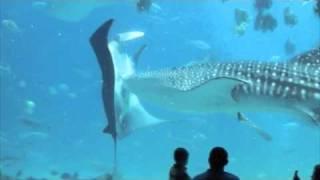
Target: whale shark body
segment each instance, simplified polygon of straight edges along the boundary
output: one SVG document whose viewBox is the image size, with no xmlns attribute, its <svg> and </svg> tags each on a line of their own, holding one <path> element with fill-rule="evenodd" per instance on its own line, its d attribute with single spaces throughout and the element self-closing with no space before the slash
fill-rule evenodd
<svg viewBox="0 0 320 180">
<path fill-rule="evenodd" d="M 263 111 L 268 112 L 286 112 L 304 116 L 311 122 L 317 125 L 320 125 L 320 76 L 319 55 L 320 51 L 319 48 L 309 52 L 303 56 L 298 57 L 295 62 L 260 62 L 256 61 L 246 62 L 229 62 L 219 63 L 213 62 L 199 63 L 191 65 L 179 67 L 146 72 L 136 74 L 130 77 L 125 80 L 130 90 L 143 100 L 148 101 L 175 110 L 183 112 L 208 113 L 213 112 L 259 112 Z M 314 60 L 312 63 L 307 60 L 311 53 L 310 59 Z M 298 61 L 308 61 L 305 64 Z"/>
<path fill-rule="evenodd" d="M 108 118 L 108 125 L 105 129 L 105 133 L 110 133 L 115 138 L 118 133 L 127 134 L 136 129 L 160 123 L 164 121 L 154 117 L 144 109 L 140 100 L 183 113 L 191 113 L 195 114 L 221 112 L 234 114 L 240 122 L 247 119 L 242 113 L 247 112 L 282 112 L 291 114 L 314 126 L 320 126 L 320 48 L 313 49 L 295 57 L 286 62 L 245 61 L 223 62 L 202 62 L 184 66 L 137 73 L 132 70 L 132 64 L 127 66 L 122 72 L 115 70 L 125 66 L 113 65 L 115 61 L 124 61 L 129 58 L 118 57 L 113 54 L 119 54 L 114 46 L 108 45 L 105 39 L 112 24 L 112 19 L 101 25 L 91 38 L 91 43 L 100 65 L 104 79 L 103 94 L 104 107 Z M 251 122 L 245 124 L 254 129 L 263 137 L 269 141 L 270 136 Z"/>
</svg>

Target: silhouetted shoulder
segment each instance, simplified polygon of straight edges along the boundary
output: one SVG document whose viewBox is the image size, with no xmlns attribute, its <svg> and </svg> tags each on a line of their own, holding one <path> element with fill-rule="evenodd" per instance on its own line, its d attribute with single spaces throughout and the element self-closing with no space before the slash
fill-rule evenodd
<svg viewBox="0 0 320 180">
<path fill-rule="evenodd" d="M 240 180 L 239 177 L 236 176 L 230 173 L 226 172 L 224 174 L 224 179 L 227 180 Z"/>
<path fill-rule="evenodd" d="M 170 170 L 170 174 L 169 172 L 170 177 L 172 177 L 172 179 L 182 178 L 183 179 L 190 179 L 189 175 L 186 173 L 186 169 L 183 167 L 178 167 L 174 165 Z"/>
<path fill-rule="evenodd" d="M 204 172 L 204 173 L 198 175 L 193 178 L 193 180 L 206 180 L 208 178 L 209 174 L 208 172 Z"/>
<path fill-rule="evenodd" d="M 210 171 L 206 171 L 208 172 L 205 172 L 201 174 L 200 174 L 193 178 L 193 180 L 208 180 L 206 179 L 216 178 L 222 180 L 240 180 L 239 177 L 236 176 L 230 173 L 226 172 L 222 173 L 224 174 L 212 175 L 214 176 L 213 178 L 211 174 Z"/>
</svg>

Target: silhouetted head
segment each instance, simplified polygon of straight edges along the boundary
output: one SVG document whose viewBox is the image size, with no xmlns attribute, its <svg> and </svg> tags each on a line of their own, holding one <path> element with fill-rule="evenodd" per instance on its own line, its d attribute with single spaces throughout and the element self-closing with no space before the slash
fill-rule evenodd
<svg viewBox="0 0 320 180">
<path fill-rule="evenodd" d="M 175 149 L 174 154 L 174 159 L 176 163 L 177 164 L 182 165 L 186 165 L 188 161 L 188 157 L 189 155 L 188 151 L 184 148 L 180 148 L 182 147 Z"/>
<path fill-rule="evenodd" d="M 209 161 L 210 167 L 212 169 L 223 169 L 224 166 L 227 165 L 228 161 L 228 154 L 226 150 L 224 148 L 220 147 L 216 147 L 211 150 L 208 161 Z"/>
<path fill-rule="evenodd" d="M 318 165 L 315 165 L 312 176 L 312 180 L 320 180 L 320 164 L 316 164 Z"/>
</svg>

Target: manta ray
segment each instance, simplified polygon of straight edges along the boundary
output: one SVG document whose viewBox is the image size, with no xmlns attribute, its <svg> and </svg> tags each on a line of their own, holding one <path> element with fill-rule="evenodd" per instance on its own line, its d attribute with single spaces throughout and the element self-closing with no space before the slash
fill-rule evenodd
<svg viewBox="0 0 320 180">
<path fill-rule="evenodd" d="M 109 20 L 101 26 L 98 29 L 91 37 L 91 43 L 100 65 L 103 76 L 103 88 L 102 92 L 105 110 L 108 120 L 108 124 L 104 132 L 109 133 L 116 139 L 117 134 L 150 125 L 159 123 L 164 121 L 155 118 L 151 118 L 151 123 L 148 122 L 147 116 L 151 116 L 141 105 L 140 100 L 158 105 L 162 107 L 184 113 L 206 113 L 222 112 L 231 114 L 240 121 L 244 121 L 249 120 L 243 114 L 247 112 L 281 112 L 298 117 L 298 119 L 318 127 L 320 126 L 320 47 L 303 53 L 285 62 L 245 61 L 215 62 L 215 61 L 194 63 L 183 66 L 143 72 L 133 72 L 123 76 L 115 72 L 114 58 L 112 54 L 113 50 L 112 46 L 108 45 L 107 36 L 113 21 Z M 246 124 L 253 128 L 263 137 L 269 140 L 270 136 L 251 122 Z M 138 118 L 132 116 L 131 108 L 135 107 L 143 115 Z M 124 89 L 131 98 L 122 98 L 121 93 Z M 133 98 L 135 103 L 132 107 L 125 104 L 133 104 L 128 102 L 119 102 L 128 99 L 130 102 Z M 124 112 L 132 118 L 123 119 L 119 114 Z"/>
<path fill-rule="evenodd" d="M 117 143 L 118 139 L 121 139 L 138 129 L 163 122 L 163 120 L 155 117 L 145 110 L 141 104 L 139 98 L 125 87 L 123 81 L 124 77 L 131 76 L 134 72 L 134 62 L 137 62 L 141 54 L 146 47 L 146 45 L 142 45 L 134 55 L 132 59 L 126 54 L 119 53 L 119 42 L 115 41 L 108 42 L 108 33 L 114 20 L 111 19 L 102 25 L 94 32 L 90 38 L 90 43 L 95 53 L 100 68 L 102 73 L 102 97 L 104 110 L 108 121 L 107 125 L 103 130 L 104 133 L 111 134 L 114 142 L 114 167 L 113 171 L 110 175 L 114 179 L 119 179 L 119 173 L 117 170 Z"/>
</svg>

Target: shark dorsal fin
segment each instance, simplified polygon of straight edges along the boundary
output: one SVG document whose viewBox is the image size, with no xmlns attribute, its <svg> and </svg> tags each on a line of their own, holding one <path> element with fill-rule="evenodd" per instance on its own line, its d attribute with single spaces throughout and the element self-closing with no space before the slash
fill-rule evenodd
<svg viewBox="0 0 320 180">
<path fill-rule="evenodd" d="M 318 48 L 313 49 L 296 56 L 290 60 L 292 61 L 290 62 L 302 64 L 307 64 L 311 65 L 318 66 L 320 65 L 320 47 L 316 47 Z"/>
</svg>

